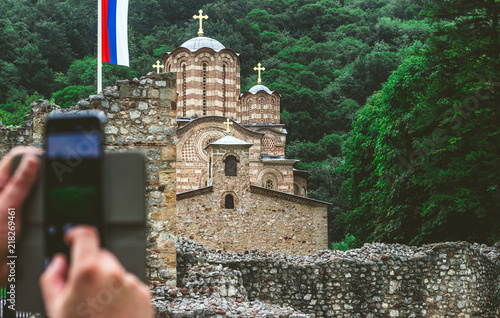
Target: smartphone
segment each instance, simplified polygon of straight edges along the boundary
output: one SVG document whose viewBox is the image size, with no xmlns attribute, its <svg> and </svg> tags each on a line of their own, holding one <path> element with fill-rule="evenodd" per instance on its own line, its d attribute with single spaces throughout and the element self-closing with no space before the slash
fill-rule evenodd
<svg viewBox="0 0 500 318">
<path fill-rule="evenodd" d="M 103 128 L 105 115 L 98 111 L 87 111 L 83 112 L 51 112 L 47 118 L 45 130 L 44 191 L 45 206 L 44 217 L 45 261 L 47 265 L 56 253 L 65 253 L 69 258 L 69 249 L 64 242 L 63 238 L 65 233 L 72 227 L 78 224 L 86 224 L 94 226 L 98 229 L 102 241 L 104 229 L 102 188 L 103 164 Z"/>
</svg>

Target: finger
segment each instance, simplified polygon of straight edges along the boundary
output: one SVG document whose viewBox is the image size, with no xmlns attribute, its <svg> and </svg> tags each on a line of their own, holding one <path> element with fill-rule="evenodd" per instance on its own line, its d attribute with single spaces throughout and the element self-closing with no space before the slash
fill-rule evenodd
<svg viewBox="0 0 500 318">
<path fill-rule="evenodd" d="M 19 208 L 25 200 L 37 178 L 38 174 L 39 164 L 38 158 L 30 154 L 24 157 L 15 173 L 8 181 L 0 195 L 0 202 L 3 202 L 8 208 Z"/>
<path fill-rule="evenodd" d="M 1 193 L 10 178 L 10 172 L 11 168 L 12 160 L 16 155 L 27 154 L 38 155 L 42 153 L 42 149 L 31 147 L 19 146 L 14 148 L 4 157 L 0 163 L 0 191 Z"/>
<path fill-rule="evenodd" d="M 134 292 L 138 295 L 142 295 L 143 299 L 145 299 L 151 301 L 152 297 L 152 294 L 149 288 L 136 276 L 130 273 L 126 273 L 125 278 L 125 284 L 129 290 Z"/>
<path fill-rule="evenodd" d="M 66 283 L 65 279 L 67 270 L 67 263 L 66 256 L 62 254 L 56 254 L 53 258 L 50 264 L 40 278 L 40 285 L 42 292 L 43 297 L 46 304 L 51 303 L 51 300 L 58 299 L 63 290 Z M 46 309 L 50 311 L 47 307 Z"/>
<path fill-rule="evenodd" d="M 101 253 L 102 263 L 105 264 L 108 269 L 110 269 L 115 273 L 119 275 L 112 275 L 114 276 L 121 277 L 125 276 L 126 272 L 126 271 L 122 264 L 121 263 L 113 253 L 105 249 L 101 249 Z"/>
<path fill-rule="evenodd" d="M 78 225 L 68 231 L 65 236 L 65 240 L 68 246 L 70 246 L 70 252 L 71 264 L 79 264 L 84 263 L 85 259 L 91 259 L 97 256 L 100 250 L 100 240 L 98 232 L 96 228 L 91 226 L 82 225 Z"/>
</svg>

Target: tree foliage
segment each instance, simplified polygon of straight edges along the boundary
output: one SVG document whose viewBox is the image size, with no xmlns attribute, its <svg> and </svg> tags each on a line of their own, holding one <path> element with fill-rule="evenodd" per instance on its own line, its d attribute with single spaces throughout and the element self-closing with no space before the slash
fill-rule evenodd
<svg viewBox="0 0 500 318">
<path fill-rule="evenodd" d="M 500 93 L 500 60 L 497 52 L 500 33 L 498 26 L 498 15 L 500 4 L 493 1 L 450 1 L 440 0 L 434 2 L 427 13 L 437 24 L 429 47 L 422 53 L 405 61 L 391 77 L 380 92 L 374 95 L 360 112 L 345 146 L 345 164 L 343 168 L 347 176 L 346 190 L 353 209 L 342 217 L 350 233 L 361 241 L 379 240 L 412 244 L 445 240 L 466 240 L 490 243 L 500 240 L 500 190 L 498 186 L 500 179 L 500 133 L 498 129 Z M 451 22 L 443 26 L 442 19 L 446 19 Z"/>
</svg>

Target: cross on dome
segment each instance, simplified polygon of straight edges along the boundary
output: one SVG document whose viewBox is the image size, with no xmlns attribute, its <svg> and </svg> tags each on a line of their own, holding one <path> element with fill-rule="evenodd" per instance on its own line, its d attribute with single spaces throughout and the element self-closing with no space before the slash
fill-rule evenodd
<svg viewBox="0 0 500 318">
<path fill-rule="evenodd" d="M 199 14 L 198 16 L 196 15 L 193 16 L 193 19 L 199 19 L 199 27 L 198 36 L 203 36 L 204 34 L 202 26 L 202 20 L 204 19 L 208 19 L 208 15 L 203 15 L 203 10 L 200 9 L 198 12 L 199 12 Z"/>
<path fill-rule="evenodd" d="M 261 71 L 263 71 L 266 69 L 263 67 L 261 67 L 261 63 L 258 63 L 258 67 L 254 67 L 254 70 L 257 71 L 258 71 L 258 79 L 257 83 L 260 84 L 262 83 L 261 76 Z"/>
</svg>

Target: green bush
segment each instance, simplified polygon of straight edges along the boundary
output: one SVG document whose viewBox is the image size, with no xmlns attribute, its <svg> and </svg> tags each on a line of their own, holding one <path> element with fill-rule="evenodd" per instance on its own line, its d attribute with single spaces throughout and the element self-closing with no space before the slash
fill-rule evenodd
<svg viewBox="0 0 500 318">
<path fill-rule="evenodd" d="M 345 251 L 359 247 L 359 243 L 358 241 L 353 235 L 347 234 L 344 239 L 344 240 L 337 242 L 332 242 L 332 250 L 338 250 Z"/>
<path fill-rule="evenodd" d="M 91 86 L 87 86 L 77 85 L 75 86 L 69 86 L 63 89 L 52 94 L 52 98 L 54 101 L 54 103 L 62 107 L 62 108 L 66 108 L 70 106 L 76 105 L 77 102 L 87 97 L 92 94 L 96 94 L 96 90 Z"/>
<path fill-rule="evenodd" d="M 0 122 L 5 126 L 11 126 L 9 125 L 17 126 L 21 124 L 24 120 L 26 113 L 31 110 L 30 104 L 36 100 L 41 98 L 41 95 L 36 94 L 26 97 L 24 101 L 17 101 L 5 104 L 0 104 Z"/>
</svg>

